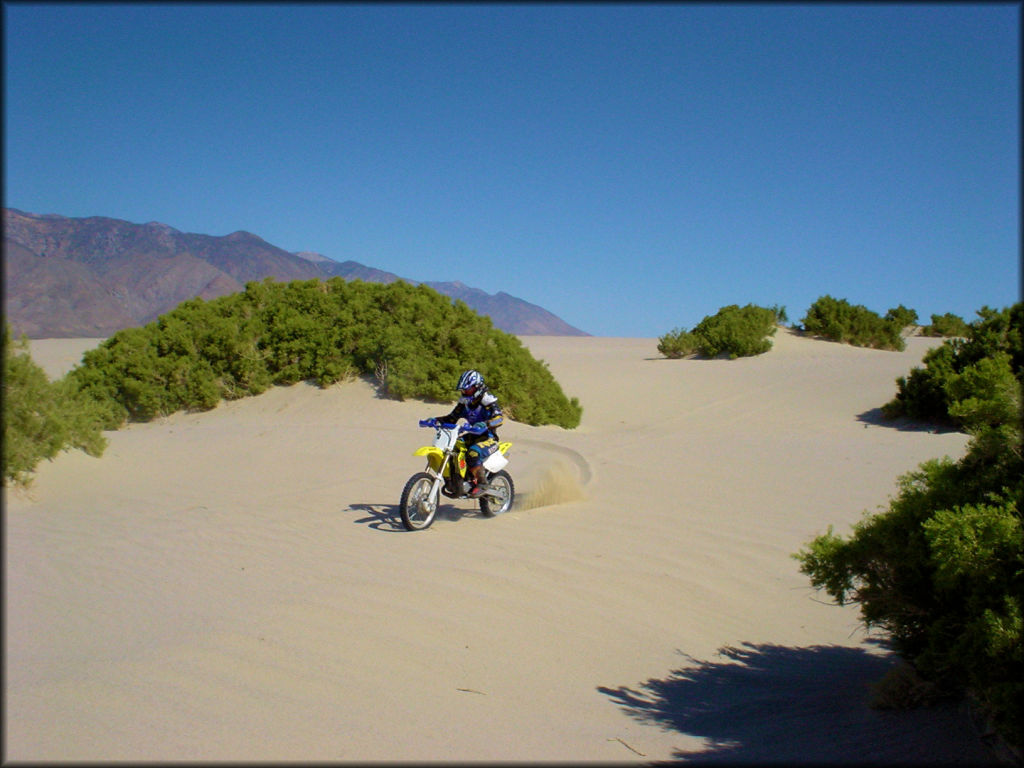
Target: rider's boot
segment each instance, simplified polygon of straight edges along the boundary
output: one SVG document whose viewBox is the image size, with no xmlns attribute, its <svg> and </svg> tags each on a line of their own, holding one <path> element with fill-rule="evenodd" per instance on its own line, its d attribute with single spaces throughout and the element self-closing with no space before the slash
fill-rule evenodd
<svg viewBox="0 0 1024 768">
<path fill-rule="evenodd" d="M 469 498 L 476 498 L 483 494 L 486 483 L 485 471 L 483 465 L 477 465 L 469 469 L 472 476 L 473 484 L 468 494 Z"/>
</svg>

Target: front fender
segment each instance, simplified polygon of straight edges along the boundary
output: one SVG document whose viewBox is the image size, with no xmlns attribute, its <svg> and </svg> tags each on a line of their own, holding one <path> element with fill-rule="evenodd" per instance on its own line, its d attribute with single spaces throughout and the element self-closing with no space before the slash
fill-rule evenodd
<svg viewBox="0 0 1024 768">
<path fill-rule="evenodd" d="M 440 472 L 441 467 L 444 457 L 444 452 L 439 448 L 432 446 L 422 446 L 414 452 L 414 456 L 426 456 L 429 467 L 435 472 Z"/>
</svg>

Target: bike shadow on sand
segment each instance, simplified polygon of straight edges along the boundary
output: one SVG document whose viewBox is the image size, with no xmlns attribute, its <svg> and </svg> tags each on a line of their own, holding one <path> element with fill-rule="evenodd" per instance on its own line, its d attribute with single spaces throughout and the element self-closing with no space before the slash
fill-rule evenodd
<svg viewBox="0 0 1024 768">
<path fill-rule="evenodd" d="M 373 529 L 384 532 L 408 532 L 402 523 L 399 504 L 382 504 L 360 503 L 351 505 L 344 511 L 366 514 L 352 522 L 359 524 L 364 524 Z M 438 521 L 453 522 L 458 521 L 464 517 L 483 517 L 478 509 L 460 508 L 450 504 L 443 504 L 438 507 L 434 520 L 435 525 Z"/>
<path fill-rule="evenodd" d="M 973 731 L 959 703 L 951 700 L 913 710 L 884 710 L 871 708 L 872 688 L 897 661 L 893 653 L 877 654 L 864 649 L 834 646 L 791 647 L 745 643 L 742 648 L 726 647 L 717 652 L 722 661 L 700 661 L 680 652 L 689 664 L 668 674 L 664 679 L 650 679 L 636 687 L 596 688 L 635 719 L 704 740 L 704 749 L 675 751 L 674 759 L 690 762 L 736 764 L 742 763 L 881 764 L 992 763 L 992 757 Z"/>
</svg>

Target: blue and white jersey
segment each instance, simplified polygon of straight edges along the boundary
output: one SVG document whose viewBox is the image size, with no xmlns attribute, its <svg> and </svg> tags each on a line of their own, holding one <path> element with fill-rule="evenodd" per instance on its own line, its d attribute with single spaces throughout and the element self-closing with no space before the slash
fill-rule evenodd
<svg viewBox="0 0 1024 768">
<path fill-rule="evenodd" d="M 479 398 L 473 397 L 461 397 L 452 412 L 439 420 L 452 423 L 464 418 L 470 424 L 485 423 L 488 428 L 488 433 L 482 437 L 497 437 L 495 429 L 503 423 L 503 415 L 496 396 L 489 391 L 485 391 Z"/>
</svg>

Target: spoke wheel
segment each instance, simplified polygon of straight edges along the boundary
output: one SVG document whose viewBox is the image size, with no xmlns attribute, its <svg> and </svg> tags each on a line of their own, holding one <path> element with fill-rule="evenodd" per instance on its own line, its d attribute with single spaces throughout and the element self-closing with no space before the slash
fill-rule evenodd
<svg viewBox="0 0 1024 768">
<path fill-rule="evenodd" d="M 400 513 L 403 524 L 407 530 L 412 531 L 425 529 L 431 525 L 437 510 L 439 494 L 431 494 L 434 484 L 434 478 L 426 473 L 417 473 L 408 480 L 403 490 L 400 505 Z"/>
<path fill-rule="evenodd" d="M 502 470 L 491 475 L 489 479 L 490 489 L 498 494 L 498 497 L 490 496 L 485 496 L 480 499 L 480 510 L 484 516 L 490 517 L 507 512 L 513 505 L 515 492 L 513 480 L 506 471 Z"/>
</svg>

